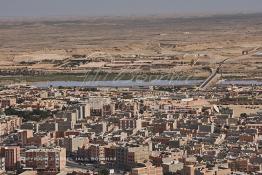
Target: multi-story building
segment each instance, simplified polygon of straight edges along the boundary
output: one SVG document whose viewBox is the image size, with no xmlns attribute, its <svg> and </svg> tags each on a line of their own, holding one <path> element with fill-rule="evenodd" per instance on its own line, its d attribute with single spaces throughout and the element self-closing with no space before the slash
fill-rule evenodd
<svg viewBox="0 0 262 175">
<path fill-rule="evenodd" d="M 22 123 L 22 119 L 17 116 L 0 116 L 0 136 L 1 136 L 9 134 L 17 129 L 19 129 Z"/>
<path fill-rule="evenodd" d="M 10 171 L 18 169 L 20 162 L 21 158 L 20 160 L 20 147 L 16 146 L 8 146 L 4 148 L 5 158 L 5 169 L 9 171 L 10 169 Z"/>
<path fill-rule="evenodd" d="M 144 145 L 140 146 L 122 146 L 116 147 L 116 165 L 118 168 L 125 169 L 130 169 L 136 166 L 136 164 L 141 163 L 143 163 L 149 159 L 149 146 L 145 146 Z"/>
<path fill-rule="evenodd" d="M 236 159 L 234 160 L 230 160 L 229 163 L 229 169 L 230 167 L 232 171 L 240 171 L 247 172 L 248 168 L 249 160 L 247 159 Z"/>
<path fill-rule="evenodd" d="M 16 98 L 10 97 L 8 97 L 0 100 L 1 108 L 5 108 L 13 106 L 16 104 Z"/>
<path fill-rule="evenodd" d="M 141 129 L 142 125 L 142 123 L 141 119 L 127 118 L 123 118 L 119 120 L 119 128 L 122 130 L 130 129 L 134 129 L 138 128 L 136 129 Z"/>
<path fill-rule="evenodd" d="M 194 165 L 184 165 L 183 172 L 182 174 L 185 175 L 195 175 L 195 169 Z"/>
<path fill-rule="evenodd" d="M 104 146 L 100 146 L 99 144 L 91 144 L 88 149 L 89 149 L 90 155 L 90 157 L 91 161 L 98 162 L 104 162 L 105 158 L 105 151 Z"/>
<path fill-rule="evenodd" d="M 108 163 L 113 163 L 116 159 L 116 146 L 112 145 L 110 146 L 109 144 L 108 146 L 104 146 L 105 161 Z"/>
<path fill-rule="evenodd" d="M 34 135 L 34 137 L 31 137 L 27 139 L 27 144 L 30 145 L 38 146 L 40 147 L 44 145 L 46 146 L 50 143 L 49 142 L 50 137 L 47 135 Z"/>
<path fill-rule="evenodd" d="M 1 156 L 0 157 L 0 172 L 3 171 L 5 171 L 5 157 Z"/>
<path fill-rule="evenodd" d="M 85 118 L 90 116 L 90 105 L 86 103 L 80 103 L 77 107 L 77 120 L 83 120 Z"/>
<path fill-rule="evenodd" d="M 5 148 L 4 147 L 0 147 L 0 175 L 2 171 L 3 173 L 5 170 Z"/>
<path fill-rule="evenodd" d="M 47 148 L 31 149 L 27 151 L 26 152 L 26 168 L 31 168 L 35 170 L 40 171 L 47 172 L 47 174 L 54 174 L 59 172 L 65 168 L 66 162 L 66 152 L 65 148 L 62 148 L 59 147 L 55 148 Z"/>
<path fill-rule="evenodd" d="M 27 145 L 28 141 L 28 139 L 33 137 L 33 130 L 22 130 L 18 131 L 18 134 L 19 140 L 22 146 Z"/>
<path fill-rule="evenodd" d="M 150 163 L 146 163 L 146 166 L 144 167 L 132 168 L 131 173 L 131 175 L 163 175 L 163 171 L 162 167 L 158 167 L 154 166 Z"/>
<path fill-rule="evenodd" d="M 64 140 L 63 145 L 60 146 L 64 146 L 66 149 L 67 153 L 71 153 L 78 150 L 78 148 L 80 148 L 87 145 L 89 141 L 87 137 L 82 137 L 76 136 L 78 137 L 71 136 L 69 137 L 64 138 Z"/>
<path fill-rule="evenodd" d="M 115 114 L 115 104 L 114 103 L 112 104 L 108 104 L 103 106 L 103 115 L 105 116 L 106 115 L 110 115 Z"/>
</svg>

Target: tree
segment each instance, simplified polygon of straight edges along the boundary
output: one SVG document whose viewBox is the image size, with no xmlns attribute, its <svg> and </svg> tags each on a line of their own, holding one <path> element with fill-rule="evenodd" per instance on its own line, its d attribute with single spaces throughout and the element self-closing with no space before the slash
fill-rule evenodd
<svg viewBox="0 0 262 175">
<path fill-rule="evenodd" d="M 24 111 L 10 107 L 6 109 L 5 110 L 5 114 L 8 115 L 16 115 L 22 118 L 23 118 L 24 121 L 40 121 L 49 117 L 50 115 L 51 117 L 51 113 L 52 112 L 43 110 L 35 109 L 31 110 L 33 111 Z"/>
<path fill-rule="evenodd" d="M 108 169 L 104 168 L 102 170 L 101 168 L 98 172 L 98 175 L 109 175 L 109 173 L 110 173 Z"/>
<path fill-rule="evenodd" d="M 240 116 L 242 118 L 247 118 L 248 115 L 245 113 L 241 113 Z"/>
</svg>

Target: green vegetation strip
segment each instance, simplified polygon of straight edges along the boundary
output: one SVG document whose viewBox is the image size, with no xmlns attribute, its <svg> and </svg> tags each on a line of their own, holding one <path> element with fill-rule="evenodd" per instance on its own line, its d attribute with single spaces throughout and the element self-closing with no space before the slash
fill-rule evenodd
<svg viewBox="0 0 262 175">
<path fill-rule="evenodd" d="M 51 73 L 44 75 L 36 75 L 4 76 L 0 77 L 0 81 L 3 82 L 9 81 L 12 82 L 31 82 L 52 81 L 103 81 L 122 80 L 142 80 L 146 81 L 159 80 L 184 80 L 191 79 L 189 80 L 198 79 L 203 79 L 206 77 L 190 77 L 186 75 L 171 74 L 157 73 L 116 73 L 96 72 L 90 72 L 86 74 L 82 73 Z"/>
</svg>

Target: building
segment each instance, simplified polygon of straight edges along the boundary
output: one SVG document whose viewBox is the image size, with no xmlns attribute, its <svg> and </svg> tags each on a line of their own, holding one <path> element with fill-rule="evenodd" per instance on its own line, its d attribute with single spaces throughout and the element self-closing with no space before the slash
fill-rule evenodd
<svg viewBox="0 0 262 175">
<path fill-rule="evenodd" d="M 18 131 L 18 134 L 19 140 L 22 146 L 27 145 L 28 141 L 28 139 L 33 137 L 33 130 L 22 130 Z"/>
<path fill-rule="evenodd" d="M 16 104 L 16 98 L 10 97 L 8 97 L 0 100 L 1 108 L 5 108 L 13 106 Z"/>
<path fill-rule="evenodd" d="M 64 143 L 63 143 L 67 153 L 71 153 L 78 150 L 78 148 L 80 148 L 87 145 L 89 143 L 89 139 L 86 137 L 73 137 L 72 136 L 64 138 Z"/>
<path fill-rule="evenodd" d="M 110 162 L 111 163 L 115 161 L 116 159 L 116 146 L 112 145 L 110 146 L 109 144 L 108 146 L 104 146 L 105 161 L 108 163 Z"/>
<path fill-rule="evenodd" d="M 18 175 L 37 175 L 37 171 L 33 171 L 27 170 L 29 171 L 25 171 L 22 173 Z"/>
<path fill-rule="evenodd" d="M 184 165 L 183 171 L 183 175 L 195 175 L 195 169 L 194 165 Z"/>
<path fill-rule="evenodd" d="M 81 103 L 77 108 L 77 120 L 83 120 L 85 118 L 90 116 L 90 105 L 86 103 Z"/>
<path fill-rule="evenodd" d="M 0 172 L 3 171 L 5 171 L 5 157 L 0 156 Z"/>
<path fill-rule="evenodd" d="M 35 136 L 27 139 L 27 144 L 30 145 L 38 146 L 40 147 L 44 145 L 46 146 L 50 143 L 49 142 L 50 137 L 46 135 L 33 135 Z"/>
<path fill-rule="evenodd" d="M 213 125 L 215 124 L 212 124 L 208 125 L 200 125 L 198 126 L 198 130 L 199 132 L 210 133 L 214 133 L 215 126 Z"/>
<path fill-rule="evenodd" d="M 131 174 L 132 175 L 163 175 L 163 172 L 162 167 L 158 167 L 154 166 L 149 162 L 145 164 L 145 167 L 133 168 L 132 167 Z"/>
<path fill-rule="evenodd" d="M 115 114 L 115 104 L 114 103 L 112 104 L 108 104 L 103 106 L 103 114 L 104 116 L 109 115 Z"/>
<path fill-rule="evenodd" d="M 240 171 L 247 172 L 248 168 L 249 160 L 247 159 L 236 159 L 234 160 L 230 160 L 229 163 L 229 169 L 230 167 L 232 171 Z"/>
<path fill-rule="evenodd" d="M 46 132 L 50 131 L 48 132 L 53 131 L 58 131 L 58 123 L 52 122 L 47 122 L 39 124 L 38 125 L 38 131 Z"/>
<path fill-rule="evenodd" d="M 130 169 L 136 166 L 136 164 L 140 163 L 144 163 L 145 161 L 149 160 L 149 146 L 145 146 L 143 145 L 141 146 L 122 146 L 116 147 L 116 165 L 118 168 L 125 169 Z"/>
<path fill-rule="evenodd" d="M 38 132 L 38 130 L 39 124 L 36 122 L 30 121 L 26 121 L 28 122 L 23 122 L 21 125 L 20 129 L 27 130 L 32 130 L 36 132 Z"/>
<path fill-rule="evenodd" d="M 36 149 L 31 149 L 27 151 L 26 152 L 26 168 L 31 168 L 34 170 L 46 172 L 49 172 L 49 174 L 57 173 L 64 169 L 66 164 L 66 150 L 67 149 L 58 147 L 56 148 L 46 148 L 40 149 L 42 148 Z"/>
<path fill-rule="evenodd" d="M 184 166 L 184 164 L 180 162 L 176 161 L 175 163 L 174 161 L 169 163 L 164 163 L 162 164 L 163 170 L 163 172 L 167 174 L 170 173 L 175 173 L 173 174 L 177 173 L 177 172 L 182 170 Z"/>
<path fill-rule="evenodd" d="M 104 162 L 105 160 L 105 151 L 104 146 L 101 146 L 97 144 L 91 144 L 88 149 L 90 154 L 90 160 L 96 162 Z"/>
<path fill-rule="evenodd" d="M 119 120 L 119 127 L 121 130 L 134 129 L 139 129 L 137 130 L 141 129 L 142 125 L 142 123 L 141 119 L 127 118 L 123 118 Z"/>
<path fill-rule="evenodd" d="M 3 136 L 9 134 L 17 129 L 19 129 L 22 123 L 22 119 L 17 116 L 0 116 L 0 136 Z"/>
<path fill-rule="evenodd" d="M 20 165 L 20 147 L 16 146 L 9 146 L 4 148 L 5 160 L 5 168 L 8 172 L 9 171 L 17 170 Z"/>
</svg>

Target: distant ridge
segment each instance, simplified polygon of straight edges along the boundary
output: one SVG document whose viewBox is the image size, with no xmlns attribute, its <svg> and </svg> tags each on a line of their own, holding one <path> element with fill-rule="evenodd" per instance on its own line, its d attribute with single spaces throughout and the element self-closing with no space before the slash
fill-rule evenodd
<svg viewBox="0 0 262 175">
<path fill-rule="evenodd" d="M 199 14 L 200 13 L 192 14 L 167 14 L 149 15 L 145 15 L 137 16 L 139 15 L 121 16 L 58 16 L 38 17 L 28 17 L 4 16 L 0 16 L 0 22 L 32 22 L 39 21 L 37 22 L 46 21 L 85 21 L 106 20 L 118 20 L 116 19 L 122 20 L 127 19 L 132 20 L 132 19 L 136 20 L 141 19 L 166 19 L 170 18 L 179 19 L 187 18 L 191 19 L 198 18 L 225 18 L 244 17 L 248 17 L 257 16 L 255 17 L 261 16 L 262 18 L 262 12 L 256 13 L 247 13 L 241 12 L 243 13 L 233 13 L 221 14 L 217 13 L 213 14 L 203 14 L 205 13 Z"/>
</svg>

